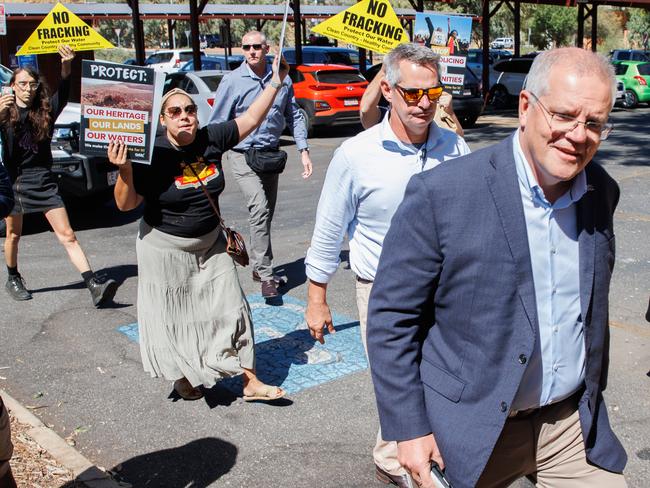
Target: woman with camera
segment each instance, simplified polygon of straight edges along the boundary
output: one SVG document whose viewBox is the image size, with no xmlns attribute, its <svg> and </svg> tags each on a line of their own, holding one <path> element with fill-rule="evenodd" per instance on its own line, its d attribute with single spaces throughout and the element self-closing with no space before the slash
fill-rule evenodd
<svg viewBox="0 0 650 488">
<path fill-rule="evenodd" d="M 93 304 L 97 307 L 112 299 L 118 284 L 113 280 L 102 281 L 95 276 L 70 224 L 64 204 L 58 193 L 58 186 L 51 172 L 52 163 L 51 142 L 55 120 L 67 103 L 70 87 L 69 78 L 74 52 L 69 46 L 61 45 L 57 49 L 61 59 L 61 81 L 57 92 L 50 96 L 49 89 L 40 75 L 31 68 L 19 68 L 15 70 L 7 87 L 3 87 L 0 103 L 0 127 L 3 143 L 3 162 L 11 177 L 16 202 L 10 215 L 6 217 L 6 236 L 4 247 L 8 276 L 5 289 L 14 300 L 23 301 L 32 298 L 18 269 L 18 247 L 22 232 L 24 214 L 40 212 L 44 214 L 59 241 L 64 247 L 72 263 L 80 273 L 91 294 Z"/>
<path fill-rule="evenodd" d="M 163 97 L 159 122 L 166 132 L 157 138 L 150 165 L 131 163 L 127 156 L 127 146 L 120 142 L 108 144 L 109 160 L 120 168 L 114 195 L 118 206 L 124 212 L 145 204 L 136 245 L 138 268 L 138 318 L 141 354 L 144 368 L 153 377 L 163 377 L 174 382 L 174 389 L 185 400 L 195 400 L 203 396 L 200 386 L 211 387 L 222 378 L 243 374 L 243 400 L 273 401 L 286 394 L 281 388 L 264 384 L 256 376 L 251 312 L 240 284 L 233 259 L 226 251 L 226 241 L 217 211 L 219 197 L 225 186 L 221 155 L 237 144 L 262 123 L 289 69 L 283 61 L 281 70 L 276 57 L 272 77 L 261 94 L 245 113 L 236 119 L 199 128 L 196 105 L 190 95 L 179 89 L 173 89 Z"/>
</svg>

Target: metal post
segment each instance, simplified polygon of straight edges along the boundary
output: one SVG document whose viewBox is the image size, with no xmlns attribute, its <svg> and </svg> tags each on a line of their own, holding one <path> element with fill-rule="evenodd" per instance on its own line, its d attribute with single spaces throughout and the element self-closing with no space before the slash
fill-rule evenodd
<svg viewBox="0 0 650 488">
<path fill-rule="evenodd" d="M 176 21 L 175 20 L 167 19 L 168 44 L 169 49 L 174 49 L 175 47 L 175 43 L 174 34 Z"/>
<path fill-rule="evenodd" d="M 140 20 L 139 7 L 139 0 L 132 0 L 131 3 L 132 16 L 134 28 L 134 39 L 136 60 L 138 65 L 144 65 L 145 57 L 145 53 L 144 32 L 142 20 Z"/>
<path fill-rule="evenodd" d="M 520 36 L 520 0 L 514 0 L 514 9 L 513 13 L 514 17 L 514 56 L 519 58 L 520 54 L 520 45 L 521 41 Z"/>
<path fill-rule="evenodd" d="M 591 20 L 592 22 L 591 27 L 591 50 L 595 53 L 597 50 L 597 2 L 593 2 L 591 10 Z"/>
<path fill-rule="evenodd" d="M 583 48 L 584 46 L 584 33 L 585 11 L 585 7 L 584 3 L 578 3 L 578 19 L 577 24 L 578 22 L 577 30 L 576 47 Z"/>
<path fill-rule="evenodd" d="M 197 4 L 197 0 L 189 0 L 190 8 L 190 21 L 191 41 L 191 45 L 193 53 L 193 60 L 194 70 L 201 70 L 201 59 L 199 37 L 198 12 Z"/>
<path fill-rule="evenodd" d="M 482 39 L 483 51 L 482 88 L 483 93 L 482 94 L 485 101 L 490 90 L 489 81 L 489 21 L 490 15 L 489 4 L 489 0 L 483 0 L 482 9 Z"/>
<path fill-rule="evenodd" d="M 301 23 L 300 4 L 300 0 L 293 0 L 292 5 L 294 17 L 294 30 L 295 44 L 296 64 L 301 65 L 303 60 L 302 53 L 302 44 Z"/>
</svg>

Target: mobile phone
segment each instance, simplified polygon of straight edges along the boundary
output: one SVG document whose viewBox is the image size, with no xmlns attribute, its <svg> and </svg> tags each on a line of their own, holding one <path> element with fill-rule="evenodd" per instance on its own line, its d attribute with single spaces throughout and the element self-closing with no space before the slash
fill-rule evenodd
<svg viewBox="0 0 650 488">
<path fill-rule="evenodd" d="M 13 89 L 11 86 L 7 85 L 3 85 L 2 88 L 2 95 L 13 95 L 14 93 Z"/>
<path fill-rule="evenodd" d="M 439 467 L 437 463 L 433 462 L 431 464 L 431 476 L 434 482 L 435 488 L 453 488 L 450 482 L 446 477 L 444 473 Z M 416 488 L 417 484 L 413 481 L 411 476 L 407 475 L 408 488 Z"/>
<path fill-rule="evenodd" d="M 437 488 L 452 488 L 451 484 L 446 477 L 443 471 L 439 467 L 437 463 L 433 462 L 431 464 L 431 475 Z"/>
</svg>

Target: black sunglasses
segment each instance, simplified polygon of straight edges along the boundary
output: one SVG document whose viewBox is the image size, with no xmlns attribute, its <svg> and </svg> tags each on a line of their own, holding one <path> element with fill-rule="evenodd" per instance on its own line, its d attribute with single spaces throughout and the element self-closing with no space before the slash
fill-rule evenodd
<svg viewBox="0 0 650 488">
<path fill-rule="evenodd" d="M 195 115 L 197 111 L 197 104 L 190 104 L 183 107 L 179 106 L 175 106 L 167 107 L 165 110 L 167 116 L 173 119 L 175 119 L 179 117 L 183 111 L 188 115 Z"/>
<path fill-rule="evenodd" d="M 255 50 L 261 50 L 263 46 L 263 44 L 244 44 L 243 43 L 242 48 L 244 51 L 248 51 L 252 49 L 251 48 Z"/>
</svg>

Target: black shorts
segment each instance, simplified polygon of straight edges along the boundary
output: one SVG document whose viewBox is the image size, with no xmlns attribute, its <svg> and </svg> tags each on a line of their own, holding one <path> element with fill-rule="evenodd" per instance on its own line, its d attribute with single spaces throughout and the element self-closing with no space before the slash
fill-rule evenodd
<svg viewBox="0 0 650 488">
<path fill-rule="evenodd" d="M 52 209 L 64 207 L 64 204 L 58 192 L 58 185 L 50 170 L 46 168 L 29 168 L 23 170 L 14 183 L 13 187 L 15 202 L 11 215 L 17 215 L 41 212 L 45 212 Z"/>
</svg>

